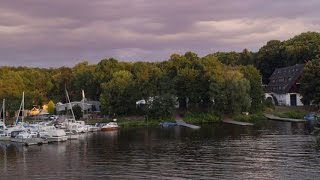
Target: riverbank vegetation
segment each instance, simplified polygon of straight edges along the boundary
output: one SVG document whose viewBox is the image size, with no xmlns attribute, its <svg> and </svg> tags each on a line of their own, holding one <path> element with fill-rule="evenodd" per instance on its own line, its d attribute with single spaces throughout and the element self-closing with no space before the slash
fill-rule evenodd
<svg viewBox="0 0 320 180">
<path fill-rule="evenodd" d="M 120 118 L 133 116 L 148 117 L 151 123 L 163 120 L 171 120 L 177 108 L 184 113 L 186 121 L 195 123 L 218 122 L 225 113 L 243 121 L 250 121 L 261 117 L 259 113 L 264 110 L 263 87 L 261 83 L 268 83 L 268 79 L 274 69 L 299 63 L 304 63 L 310 60 L 319 58 L 320 46 L 320 33 L 308 32 L 294 37 L 286 41 L 271 40 L 256 52 L 251 52 L 245 49 L 241 52 L 218 52 L 199 57 L 195 52 L 187 52 L 183 54 L 172 54 L 168 60 L 160 62 L 126 62 L 111 58 L 101 60 L 98 64 L 89 64 L 86 60 L 72 67 L 48 68 L 10 67 L 0 67 L 0 98 L 6 98 L 8 116 L 13 117 L 15 112 L 19 107 L 22 92 L 25 91 L 25 103 L 26 109 L 31 109 L 35 105 L 39 106 L 50 103 L 50 112 L 54 112 L 51 104 L 59 102 L 66 103 L 65 92 L 66 87 L 72 101 L 81 100 L 81 90 L 85 91 L 87 99 L 101 101 L 101 112 L 103 116 L 115 115 Z M 316 71 L 311 67 L 318 67 L 317 62 L 308 66 L 310 72 L 307 77 L 318 80 L 320 76 L 314 75 Z M 308 86 L 308 78 L 305 78 L 303 93 L 307 94 L 318 86 Z M 312 102 L 316 96 L 306 96 L 306 102 Z M 139 124 L 145 121 L 144 117 L 142 120 L 133 120 L 129 123 Z M 249 112 L 250 116 L 241 116 L 241 112 Z M 135 104 L 141 99 L 145 103 Z"/>
<path fill-rule="evenodd" d="M 277 106 L 273 109 L 268 109 L 268 113 L 280 117 L 285 118 L 300 119 L 304 119 L 304 116 L 311 112 L 313 112 L 317 111 L 317 108 L 315 107 L 310 106 L 300 107 L 289 107 L 281 106 Z"/>
</svg>

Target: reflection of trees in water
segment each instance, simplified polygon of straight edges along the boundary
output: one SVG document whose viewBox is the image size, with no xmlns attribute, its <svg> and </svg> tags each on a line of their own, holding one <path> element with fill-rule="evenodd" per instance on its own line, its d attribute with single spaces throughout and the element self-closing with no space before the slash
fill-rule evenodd
<svg viewBox="0 0 320 180">
<path fill-rule="evenodd" d="M 0 174 L 4 174 L 0 177 L 3 177 L 5 180 L 6 175 L 8 175 L 7 168 L 8 168 L 8 164 L 11 166 L 15 167 L 17 171 L 15 172 L 21 172 L 25 170 L 27 166 L 25 152 L 27 151 L 23 144 L 8 142 L 10 141 L 2 141 L 1 143 L 0 141 L 0 146 L 3 153 L 3 157 L 2 158 L 2 153 L 0 153 L 0 158 L 3 162 L 3 166 L 0 170 Z"/>
</svg>

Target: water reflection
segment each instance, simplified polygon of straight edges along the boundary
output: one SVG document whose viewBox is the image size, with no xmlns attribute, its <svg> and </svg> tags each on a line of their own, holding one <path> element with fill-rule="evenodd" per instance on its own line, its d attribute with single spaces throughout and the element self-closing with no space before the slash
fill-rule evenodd
<svg viewBox="0 0 320 180">
<path fill-rule="evenodd" d="M 257 126 L 247 127 L 225 124 L 203 125 L 200 130 L 177 127 L 169 128 L 132 128 L 115 131 L 85 134 L 77 140 L 38 146 L 25 147 L 0 143 L 0 169 L 1 179 L 73 179 L 152 179 L 263 179 L 316 179 L 318 175 L 320 159 L 319 153 L 320 142 L 319 138 L 306 132 L 303 124 L 282 123 L 267 121 Z"/>
</svg>

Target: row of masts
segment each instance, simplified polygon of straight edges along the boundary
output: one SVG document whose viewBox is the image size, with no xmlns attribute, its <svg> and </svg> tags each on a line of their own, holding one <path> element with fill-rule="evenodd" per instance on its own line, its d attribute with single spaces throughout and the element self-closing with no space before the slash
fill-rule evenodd
<svg viewBox="0 0 320 180">
<path fill-rule="evenodd" d="M 24 95 L 25 95 L 23 91 L 22 98 L 19 109 L 17 117 L 15 123 L 17 125 L 19 121 L 20 112 L 21 114 L 22 112 L 21 117 L 21 121 L 23 124 L 24 120 L 24 110 L 25 112 L 24 105 L 25 105 L 24 102 L 25 98 Z M 4 124 L 5 122 L 5 118 L 6 114 L 5 107 L 5 99 L 3 99 L 3 102 L 2 107 L 0 113 L 1 114 L 2 113 L 2 118 L 2 119 L 0 118 L 0 119 Z M 75 117 L 72 107 L 71 103 L 67 90 L 65 90 L 67 98 L 68 103 L 70 107 L 69 107 L 71 111 L 73 119 L 75 119 Z M 82 89 L 82 94 L 83 98 L 82 100 L 83 108 L 82 106 L 83 112 L 83 118 L 84 116 L 84 103 L 85 95 L 84 97 L 84 92 Z M 1 115 L 0 115 L 0 116 L 1 118 Z"/>
<path fill-rule="evenodd" d="M 24 91 L 23 93 L 22 100 L 20 105 L 17 117 L 15 123 L 17 126 L 19 119 L 20 113 L 22 113 L 21 120 L 23 124 L 24 120 Z M 1 114 L 0 117 L 1 117 L 0 120 L 1 121 L 5 124 L 6 113 L 5 106 L 5 99 L 3 99 L 3 102 L 0 113 Z"/>
</svg>

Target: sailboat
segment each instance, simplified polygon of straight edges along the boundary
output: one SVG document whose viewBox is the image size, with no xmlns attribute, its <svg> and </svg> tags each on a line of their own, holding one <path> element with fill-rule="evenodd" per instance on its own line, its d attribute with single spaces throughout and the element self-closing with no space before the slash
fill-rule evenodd
<svg viewBox="0 0 320 180">
<path fill-rule="evenodd" d="M 44 140 L 40 138 L 38 132 L 32 131 L 27 127 L 25 127 L 24 120 L 24 91 L 23 93 L 22 100 L 20 106 L 16 120 L 15 125 L 15 126 L 8 128 L 7 128 L 6 132 L 7 136 L 10 135 L 10 141 L 13 142 L 22 143 L 28 145 L 41 144 L 45 141 Z M 21 122 L 19 122 L 19 117 L 21 113 Z"/>
<path fill-rule="evenodd" d="M 24 91 L 22 95 L 22 100 L 20 104 L 20 105 L 16 119 L 15 124 L 13 127 L 8 128 L 8 133 L 12 134 L 11 135 L 11 141 L 15 141 L 16 142 L 15 138 L 22 139 L 29 139 L 37 137 L 37 133 L 36 132 L 32 132 L 27 128 L 25 127 L 24 120 L 24 104 L 25 96 Z M 21 121 L 19 121 L 19 118 L 21 114 Z M 17 141 L 20 142 L 20 140 Z"/>
<path fill-rule="evenodd" d="M 9 140 L 9 136 L 7 135 L 5 121 L 5 99 L 3 99 L 3 103 L 0 113 L 0 140 Z"/>
<path fill-rule="evenodd" d="M 15 125 L 11 127 L 8 127 L 4 128 L 1 134 L 1 140 L 11 140 L 11 137 L 15 137 L 17 135 L 21 132 L 25 131 L 26 130 L 23 126 L 23 120 L 24 102 L 24 93 L 23 91 L 23 95 L 21 103 L 19 109 L 16 121 L 15 120 Z M 2 110 L 3 114 L 3 118 L 1 122 L 2 123 L 5 125 L 5 100 L 3 100 L 3 105 Z M 22 109 L 22 116 L 21 123 L 17 123 L 19 122 L 19 116 Z"/>
<path fill-rule="evenodd" d="M 92 125 L 88 125 L 88 108 L 84 108 L 87 107 L 87 103 L 85 106 L 85 93 L 83 89 L 82 91 L 82 105 L 83 119 L 85 119 L 86 117 L 87 121 L 87 125 L 84 126 L 84 131 L 87 132 L 94 132 L 98 131 L 98 127 Z M 87 113 L 85 116 L 85 109 L 87 109 Z"/>
<path fill-rule="evenodd" d="M 77 139 L 79 138 L 79 134 L 78 133 L 84 132 L 85 126 L 85 125 L 84 121 L 77 121 L 76 122 L 75 117 L 70 100 L 67 90 L 65 90 L 66 92 L 67 100 L 69 105 L 70 111 L 71 109 L 72 118 L 67 118 L 64 123 L 64 127 L 65 126 L 67 130 L 66 132 L 70 140 L 71 139 Z"/>
</svg>

